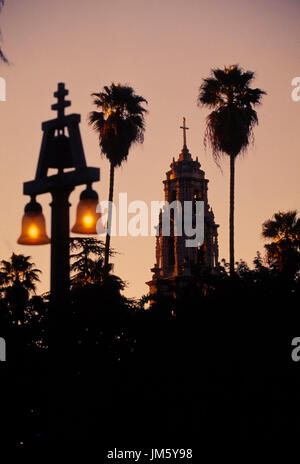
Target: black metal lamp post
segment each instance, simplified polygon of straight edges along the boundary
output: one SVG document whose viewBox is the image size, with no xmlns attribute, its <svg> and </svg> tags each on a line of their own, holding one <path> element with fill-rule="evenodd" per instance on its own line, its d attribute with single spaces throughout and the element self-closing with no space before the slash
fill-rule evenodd
<svg viewBox="0 0 300 464">
<path fill-rule="evenodd" d="M 100 180 L 100 172 L 99 168 L 87 166 L 83 149 L 79 127 L 80 115 L 76 114 L 65 115 L 64 110 L 72 103 L 64 99 L 68 92 L 65 88 L 64 83 L 58 83 L 58 89 L 53 95 L 59 100 L 50 107 L 58 112 L 57 118 L 42 123 L 43 136 L 35 179 L 23 184 L 23 194 L 31 196 L 31 201 L 26 206 L 22 224 L 22 233 L 17 243 L 27 245 L 50 243 L 45 231 L 45 225 L 41 207 L 35 200 L 36 195 L 50 192 L 52 196 L 51 245 L 51 302 L 52 309 L 62 307 L 68 301 L 70 268 L 69 261 L 69 196 L 77 185 L 87 185 L 84 198 L 94 200 L 93 206 L 95 210 L 98 196 L 91 188 L 91 183 Z M 84 228 L 84 221 L 79 233 L 96 233 L 95 224 L 91 228 L 91 221 L 95 221 L 99 217 L 94 210 L 91 216 L 90 201 L 86 228 Z M 58 170 L 57 174 L 48 176 L 48 168 L 54 168 Z M 64 133 L 67 128 L 68 136 Z"/>
<path fill-rule="evenodd" d="M 72 104 L 64 99 L 68 92 L 63 83 L 59 83 L 58 88 L 54 95 L 58 101 L 50 107 L 58 112 L 57 118 L 42 123 L 43 135 L 35 179 L 23 184 L 23 193 L 30 196 L 30 202 L 26 205 L 22 223 L 22 231 L 17 243 L 25 245 L 39 245 L 51 242 L 51 287 L 49 321 L 49 377 L 47 381 L 48 393 L 48 435 L 50 440 L 54 440 L 60 436 L 60 424 L 59 415 L 66 399 L 62 392 L 62 385 L 66 380 L 64 373 L 66 354 L 64 357 L 64 327 L 66 308 L 69 303 L 69 280 L 70 276 L 69 249 L 69 210 L 70 206 L 69 197 L 74 188 L 79 185 L 86 185 L 86 189 L 82 192 L 77 210 L 76 223 L 71 231 L 82 234 L 96 234 L 96 221 L 101 216 L 96 211 L 98 200 L 97 193 L 92 190 L 91 183 L 100 180 L 100 171 L 97 167 L 87 167 L 83 149 L 79 127 L 80 115 L 76 114 L 64 115 L 64 109 Z M 52 198 L 51 207 L 51 241 L 46 233 L 45 222 L 41 206 L 36 200 L 36 196 L 45 193 L 51 193 Z M 48 175 L 48 168 L 58 169 L 55 175 Z"/>
</svg>

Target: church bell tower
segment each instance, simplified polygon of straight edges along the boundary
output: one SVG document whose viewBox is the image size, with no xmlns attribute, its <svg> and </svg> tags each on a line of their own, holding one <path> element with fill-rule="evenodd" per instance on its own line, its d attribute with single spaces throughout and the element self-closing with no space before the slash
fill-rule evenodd
<svg viewBox="0 0 300 464">
<path fill-rule="evenodd" d="M 170 235 L 165 237 L 162 232 L 162 210 L 159 216 L 158 233 L 156 240 L 156 262 L 152 270 L 153 274 L 151 282 L 146 282 L 150 290 L 150 294 L 161 293 L 165 295 L 176 294 L 176 289 L 183 287 L 194 279 L 202 281 L 207 273 L 216 273 L 218 269 L 218 226 L 215 222 L 214 214 L 208 202 L 208 182 L 197 158 L 193 159 L 187 147 L 186 140 L 186 133 L 187 129 L 184 117 L 182 127 L 183 133 L 183 147 L 177 160 L 173 159 L 164 181 L 164 200 L 170 204 L 175 201 L 179 202 L 183 206 L 185 201 L 195 202 L 201 200 L 204 204 L 204 241 L 201 246 L 187 247 L 186 242 L 187 236 L 174 234 L 174 227 L 172 227 L 172 214 L 170 218 Z"/>
</svg>

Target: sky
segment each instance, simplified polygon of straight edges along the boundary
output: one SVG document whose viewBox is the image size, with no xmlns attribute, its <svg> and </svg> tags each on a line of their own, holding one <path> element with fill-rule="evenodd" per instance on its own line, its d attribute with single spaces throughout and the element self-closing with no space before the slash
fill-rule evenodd
<svg viewBox="0 0 300 464">
<path fill-rule="evenodd" d="M 6 79 L 6 101 L 0 101 L 0 118 L 1 188 L 0 259 L 8 259 L 13 252 L 30 255 L 38 268 L 43 271 L 39 292 L 49 291 L 50 246 L 22 246 L 17 244 L 23 210 L 29 198 L 22 195 L 22 183 L 34 179 L 42 135 L 41 122 L 56 117 L 50 109 L 58 82 L 65 82 L 72 105 L 67 111 L 81 114 L 80 128 L 88 166 L 101 167 L 101 181 L 93 186 L 104 201 L 108 196 L 109 163 L 100 154 L 97 136 L 87 124 L 87 115 L 93 108 L 91 94 L 114 82 L 132 86 L 135 92 L 148 100 L 148 111 L 144 144 L 133 146 L 126 163 L 115 172 L 115 199 L 119 192 L 127 192 L 129 200 L 143 200 L 149 205 L 152 200 L 163 200 L 163 181 L 173 157 L 177 158 L 182 147 L 181 117 L 186 117 L 188 127 L 187 144 L 193 158 L 197 156 L 209 182 L 208 198 L 219 227 L 220 258 L 228 260 L 229 162 L 224 158 L 219 169 L 214 162 L 210 150 L 204 148 L 205 119 L 209 111 L 197 106 L 198 90 L 203 78 L 209 76 L 211 68 L 238 63 L 245 69 L 256 71 L 254 85 L 268 92 L 258 110 L 259 125 L 255 130 L 255 143 L 236 163 L 236 195 L 235 240 L 236 260 L 242 259 L 251 264 L 257 250 L 264 251 L 260 225 L 278 211 L 286 211 L 299 208 L 300 192 L 299 174 L 300 162 L 300 140 L 299 133 L 300 103 L 292 100 L 292 79 L 300 75 L 300 0 L 226 0 L 185 0 L 115 0 L 111 2 L 99 0 L 7 0 L 0 17 L 3 50 L 12 63 L 8 66 L 0 64 L 0 76 Z M 148 291 L 145 282 L 151 279 L 151 269 L 155 261 L 155 237 L 112 237 L 111 245 L 118 253 L 113 259 L 115 273 L 127 282 L 126 296 L 139 297 Z M 37 198 L 42 205 L 50 235 L 50 195 L 46 194 Z M 73 226 L 79 194 L 85 187 L 77 187 L 71 196 L 70 222 Z"/>
</svg>

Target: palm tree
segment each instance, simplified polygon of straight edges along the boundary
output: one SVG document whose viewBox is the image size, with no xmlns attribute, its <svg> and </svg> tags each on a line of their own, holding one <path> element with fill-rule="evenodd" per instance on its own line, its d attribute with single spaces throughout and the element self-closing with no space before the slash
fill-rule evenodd
<svg viewBox="0 0 300 464">
<path fill-rule="evenodd" d="M 262 227 L 262 235 L 264 238 L 273 240 L 270 244 L 266 244 L 265 248 L 267 252 L 267 258 L 270 264 L 278 269 L 281 273 L 289 278 L 294 277 L 296 273 L 300 268 L 300 218 L 297 218 L 297 211 L 293 210 L 285 213 L 280 211 L 274 214 L 272 219 L 265 221 Z"/>
<path fill-rule="evenodd" d="M 126 85 L 116 84 L 112 83 L 110 87 L 105 86 L 102 92 L 92 94 L 96 107 L 102 111 L 92 111 L 89 116 L 89 122 L 99 135 L 99 142 L 102 154 L 110 161 L 110 180 L 109 195 L 108 218 L 108 225 L 105 246 L 105 260 L 104 265 L 107 270 L 109 260 L 110 234 L 111 230 L 112 208 L 114 181 L 114 173 L 115 167 L 120 166 L 128 157 L 129 150 L 134 143 L 142 143 L 144 139 L 145 124 L 144 115 L 147 111 L 141 104 L 148 103 L 144 98 L 135 94 L 133 88 Z"/>
<path fill-rule="evenodd" d="M 0 61 L 3 61 L 4 63 L 8 63 L 8 61 L 2 50 L 1 46 L 0 48 Z M 0 13 L 1 11 L 1 10 L 4 4 L 5 0 L 0 0 Z M 1 31 L 0 29 L 0 40 L 1 38 Z"/>
<path fill-rule="evenodd" d="M 254 77 L 254 73 L 250 71 L 244 71 L 237 65 L 233 65 L 222 69 L 213 69 L 211 76 L 205 79 L 199 89 L 198 105 L 207 107 L 214 110 L 208 116 L 206 122 L 205 145 L 208 141 L 212 149 L 213 156 L 217 164 L 221 155 L 225 154 L 230 157 L 230 212 L 229 216 L 230 238 L 230 275 L 233 276 L 234 272 L 234 194 L 235 172 L 235 160 L 238 155 L 246 150 L 253 136 L 253 128 L 258 122 L 257 114 L 253 107 L 261 102 L 262 95 L 267 93 L 257 88 L 254 89 L 249 87 Z"/>
<path fill-rule="evenodd" d="M 31 293 L 35 293 L 36 287 L 36 283 L 40 281 L 39 276 L 41 271 L 35 268 L 35 264 L 30 262 L 30 256 L 18 255 L 13 253 L 9 261 L 3 260 L 1 261 L 0 274 L 0 291 L 8 305 L 11 315 L 15 316 L 15 320 L 19 323 L 24 320 L 24 316 L 27 305 L 29 301 L 29 297 Z"/>
</svg>

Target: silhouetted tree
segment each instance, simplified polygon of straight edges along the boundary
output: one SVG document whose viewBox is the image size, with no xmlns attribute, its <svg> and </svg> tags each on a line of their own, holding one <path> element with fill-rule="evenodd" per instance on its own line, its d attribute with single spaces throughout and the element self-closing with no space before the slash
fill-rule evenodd
<svg viewBox="0 0 300 464">
<path fill-rule="evenodd" d="M 99 261 L 103 263 L 104 261 L 104 254 L 105 248 L 103 242 L 94 238 L 75 238 L 70 238 L 70 249 L 71 253 L 70 257 L 71 261 L 71 271 L 73 274 L 71 281 L 72 285 L 76 284 L 79 285 L 85 285 L 92 282 L 92 269 L 94 265 L 94 261 L 92 258 L 93 256 L 97 256 Z"/>
<path fill-rule="evenodd" d="M 25 311 L 31 294 L 36 292 L 36 283 L 40 281 L 39 276 L 41 272 L 40 270 L 35 268 L 35 264 L 29 261 L 31 257 L 13 253 L 9 261 L 3 260 L 1 261 L 0 274 L 0 291 L 7 305 L 11 317 L 16 324 L 21 324 L 24 320 Z"/>
<path fill-rule="evenodd" d="M 249 87 L 254 77 L 254 73 L 250 71 L 243 72 L 242 68 L 237 65 L 233 65 L 222 69 L 213 69 L 211 76 L 205 79 L 199 89 L 198 104 L 214 110 L 207 117 L 205 141 L 211 145 L 214 159 L 217 163 L 221 155 L 226 153 L 230 158 L 230 212 L 229 217 L 230 239 L 230 275 L 234 275 L 234 196 L 235 160 L 238 155 L 246 150 L 253 135 L 253 128 L 258 122 L 257 114 L 253 107 L 261 102 L 262 95 L 266 93 L 258 88 L 253 89 Z"/>
<path fill-rule="evenodd" d="M 99 324 L 116 324 L 119 316 L 127 306 L 126 302 L 126 298 L 121 295 L 121 291 L 125 288 L 125 282 L 119 277 L 111 273 L 107 273 L 104 267 L 104 247 L 103 242 L 94 238 L 73 238 L 70 243 L 71 250 L 78 252 L 71 255 L 71 290 L 72 310 L 76 320 L 77 331 L 89 327 L 89 331 L 99 329 Z M 114 252 L 110 250 L 111 255 Z"/>
<path fill-rule="evenodd" d="M 111 204 L 113 200 L 114 178 L 114 171 L 115 167 L 119 166 L 127 159 L 130 148 L 134 143 L 142 143 L 144 138 L 145 125 L 144 114 L 148 111 L 141 105 L 148 102 L 144 98 L 135 94 L 133 88 L 125 85 L 111 83 L 111 87 L 105 86 L 102 92 L 91 94 L 95 97 L 94 104 L 102 111 L 94 111 L 89 114 L 89 122 L 99 135 L 99 140 L 101 151 L 110 162 L 110 178 L 109 197 L 108 220 L 108 231 L 106 237 L 104 266 L 107 268 L 109 261 L 110 233 L 112 210 Z"/>
<path fill-rule="evenodd" d="M 275 266 L 282 274 L 289 278 L 293 278 L 300 269 L 300 218 L 297 218 L 297 211 L 289 211 L 285 213 L 281 212 L 275 213 L 272 219 L 265 221 L 263 225 L 262 236 L 266 239 L 272 239 L 271 243 L 265 245 L 268 261 L 271 266 Z"/>
</svg>

